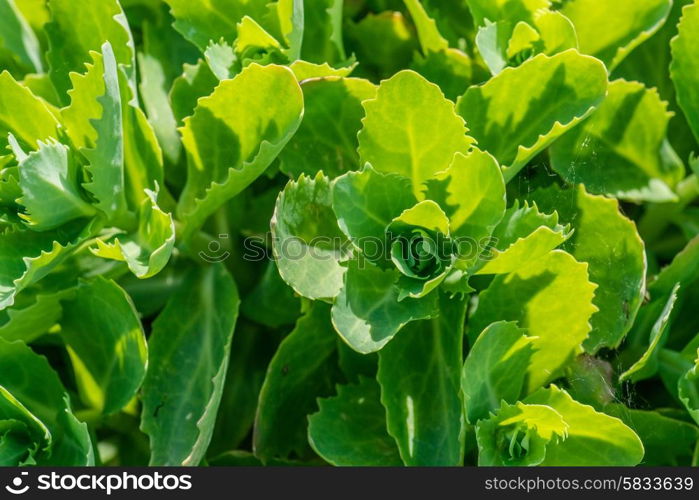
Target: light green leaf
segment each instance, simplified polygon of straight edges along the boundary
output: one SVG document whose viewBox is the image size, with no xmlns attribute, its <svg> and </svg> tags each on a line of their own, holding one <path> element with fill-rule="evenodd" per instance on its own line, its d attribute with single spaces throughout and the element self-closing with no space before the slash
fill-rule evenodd
<svg viewBox="0 0 699 500">
<path fill-rule="evenodd" d="M 238 36 L 233 44 L 233 59 L 231 62 L 237 62 L 243 66 L 250 61 L 254 61 L 263 65 L 270 62 L 285 62 L 286 57 L 283 54 L 283 48 L 279 41 L 261 26 L 256 21 L 246 15 L 237 25 L 237 30 Z M 216 74 L 222 79 L 218 72 L 215 69 L 207 55 L 210 65 Z M 207 53 L 211 50 L 211 45 L 208 46 Z M 225 41 L 222 46 L 226 46 Z"/>
<path fill-rule="evenodd" d="M 135 71 L 135 57 L 134 44 L 126 17 L 117 0 L 106 0 L 84 3 L 80 8 L 80 15 L 76 15 L 75 4 L 72 0 L 49 0 L 48 4 L 51 12 L 51 22 L 45 26 L 50 48 L 46 56 L 49 64 L 49 74 L 59 97 L 64 105 L 68 104 L 67 92 L 71 87 L 69 72 L 82 72 L 85 63 L 89 62 L 90 51 L 98 51 L 108 41 L 112 48 L 116 62 L 129 68 L 129 76 Z"/>
<path fill-rule="evenodd" d="M 643 444 L 635 432 L 618 419 L 595 411 L 591 406 L 583 405 L 572 399 L 569 394 L 552 384 L 549 388 L 540 390 L 525 399 L 525 404 L 546 405 L 560 414 L 568 427 L 567 437 L 553 446 L 547 447 L 545 459 L 541 466 L 634 466 L 640 463 L 644 455 Z"/>
<path fill-rule="evenodd" d="M 113 242 L 107 243 L 100 239 L 96 240 L 97 247 L 91 249 L 92 253 L 101 257 L 126 262 L 132 273 L 142 279 L 150 278 L 162 270 L 168 262 L 172 253 L 175 242 L 175 226 L 171 215 L 161 210 L 157 204 L 157 197 L 155 193 L 149 192 L 148 197 L 141 205 L 138 217 L 138 229 L 132 234 L 116 237 Z"/>
<path fill-rule="evenodd" d="M 461 385 L 465 415 L 468 422 L 475 425 L 479 420 L 488 418 L 489 413 L 498 411 L 502 401 L 513 405 L 518 401 L 522 392 L 534 349 L 532 345 L 535 339 L 526 336 L 526 331 L 517 327 L 516 323 L 500 321 L 489 325 L 478 337 L 469 352 L 463 367 L 461 378 Z"/>
<path fill-rule="evenodd" d="M 505 181 L 511 180 L 523 166 L 565 132 L 572 128 L 592 112 L 605 96 L 607 85 L 606 69 L 599 61 L 591 57 L 581 55 L 573 49 L 551 56 L 541 54 L 527 61 L 517 68 L 508 68 L 482 85 L 471 87 L 457 103 L 457 111 L 464 118 L 480 148 L 492 154 L 504 168 Z"/>
<path fill-rule="evenodd" d="M 6 145 L 7 135 L 11 133 L 24 145 L 34 149 L 38 148 L 38 141 L 45 141 L 51 138 L 58 138 L 58 123 L 45 102 L 33 95 L 31 91 L 16 81 L 9 72 L 3 70 L 0 74 L 0 145 Z"/>
<path fill-rule="evenodd" d="M 672 0 L 649 0 L 641 2 L 634 0 L 618 0 L 607 2 L 602 6 L 595 0 L 571 0 L 564 3 L 561 12 L 573 22 L 579 41 L 580 49 L 583 53 L 592 55 L 603 61 L 610 71 L 615 67 L 635 48 L 657 31 L 664 23 L 670 11 Z"/>
<path fill-rule="evenodd" d="M 695 1 L 693 4 L 685 6 L 682 11 L 682 17 L 678 26 L 678 35 L 671 40 L 672 58 L 670 69 L 670 76 L 674 84 L 677 94 L 677 100 L 691 127 L 695 137 L 699 142 L 699 74 L 696 69 L 699 65 L 699 43 L 696 38 L 696 34 L 699 29 L 699 6 Z"/>
<path fill-rule="evenodd" d="M 339 226 L 342 231 L 370 262 L 387 263 L 389 243 L 386 239 L 386 229 L 393 219 L 398 216 L 405 210 L 415 205 L 417 201 L 412 192 L 410 181 L 400 175 L 377 172 L 369 164 L 359 172 L 349 172 L 335 180 L 333 184 L 333 208 Z"/>
<path fill-rule="evenodd" d="M 482 244 L 484 239 L 490 236 L 494 228 L 501 220 L 505 211 L 505 186 L 501 171 L 495 159 L 490 155 L 475 149 L 468 155 L 457 153 L 448 169 L 435 175 L 433 179 L 427 181 L 426 197 L 437 202 L 445 212 L 449 219 L 449 230 L 452 237 L 473 243 Z"/>
<path fill-rule="evenodd" d="M 520 327 L 526 329 L 529 336 L 537 338 L 531 342 L 535 350 L 529 370 L 527 392 L 531 392 L 557 376 L 562 368 L 582 349 L 581 345 L 591 331 L 590 318 L 597 310 L 592 301 L 596 287 L 588 278 L 587 264 L 577 262 L 571 255 L 559 250 L 554 251 L 506 275 L 497 275 L 486 290 L 480 294 L 478 306 L 469 323 L 469 333 L 471 340 L 486 327 L 497 320 L 517 321 Z"/>
<path fill-rule="evenodd" d="M 234 41 L 237 35 L 236 25 L 244 16 L 248 15 L 256 19 L 262 18 L 266 13 L 267 0 L 209 0 L 194 3 L 186 0 L 165 0 L 170 7 L 170 11 L 175 20 L 173 25 L 184 37 L 195 45 L 203 52 L 211 40 L 218 40 L 223 37 L 229 43 Z"/>
<path fill-rule="evenodd" d="M 150 461 L 151 465 L 199 465 L 210 442 L 228 365 L 231 341 L 238 314 L 239 299 L 235 283 L 222 264 L 190 271 L 155 321 L 149 341 L 149 364 L 142 391 L 143 408 L 140 427 L 150 438 L 151 454 Z"/>
<path fill-rule="evenodd" d="M 332 178 L 351 170 L 357 170 L 360 166 L 359 156 L 356 151 L 358 146 L 357 135 L 362 126 L 361 121 L 364 116 L 362 101 L 376 96 L 376 87 L 366 79 L 327 77 L 301 82 L 304 98 L 304 118 L 297 132 L 280 154 L 280 170 L 295 179 L 302 173 L 313 176 L 320 170 Z"/>
<path fill-rule="evenodd" d="M 368 161 L 377 171 L 397 173 L 411 180 L 413 192 L 418 199 L 423 199 L 424 183 L 435 174 L 448 168 L 456 152 L 467 153 L 474 141 L 466 135 L 467 130 L 462 119 L 455 114 L 453 104 L 444 97 L 440 89 L 412 71 L 402 71 L 380 85 L 376 99 L 364 101 L 366 113 L 359 136 L 359 152 L 362 165 Z"/>
<path fill-rule="evenodd" d="M 28 68 L 34 73 L 43 73 L 43 65 L 41 55 L 41 49 L 38 38 L 27 21 L 18 8 L 14 0 L 0 0 L 0 46 L 9 50 Z"/>
<path fill-rule="evenodd" d="M 481 266 L 476 270 L 477 274 L 503 274 L 515 271 L 523 266 L 544 256 L 570 238 L 571 232 L 569 226 L 564 226 L 558 223 L 558 215 L 555 211 L 551 214 L 541 213 L 535 203 L 531 207 L 526 200 L 520 208 L 519 200 L 515 200 L 514 205 L 508 209 L 499 224 L 492 233 L 492 240 L 489 245 L 493 248 L 481 256 Z"/>
<path fill-rule="evenodd" d="M 81 281 L 74 295 L 62 302 L 61 335 L 67 345 L 83 400 L 95 409 L 106 414 L 114 413 L 128 404 L 140 387 L 146 372 L 147 350 L 145 335 L 136 311 L 128 295 L 115 282 L 99 277 L 89 281 Z"/>
<path fill-rule="evenodd" d="M 320 171 L 314 179 L 303 175 L 296 181 L 290 181 L 278 197 L 271 224 L 274 254 L 281 277 L 300 295 L 313 299 L 331 299 L 339 294 L 346 270 L 340 263 L 348 257 L 349 249 L 332 210 L 332 195 L 329 181 Z"/>
<path fill-rule="evenodd" d="M 434 20 L 432 19 L 418 0 L 403 0 L 415 25 L 421 46 L 423 52 L 438 52 L 443 51 L 449 48 L 448 42 L 440 33 Z"/>
<path fill-rule="evenodd" d="M 90 181 L 83 186 L 94 195 L 97 200 L 96 206 L 111 218 L 117 218 L 125 212 L 126 208 L 124 163 L 124 148 L 122 107 L 117 64 L 110 42 L 106 42 L 102 47 L 102 54 L 104 86 L 104 94 L 97 99 L 102 111 L 101 118 L 96 119 L 91 122 L 97 134 L 94 147 L 82 151 L 90 163 L 86 169 L 91 176 Z"/>
<path fill-rule="evenodd" d="M 655 322 L 651 330 L 647 348 L 639 359 L 619 377 L 620 381 L 630 380 L 636 382 L 649 378 L 656 374 L 658 369 L 659 363 L 658 359 L 659 351 L 663 346 L 667 339 L 669 321 L 675 305 L 679 288 L 679 283 L 673 290 L 668 300 L 665 304 L 660 315 Z"/>
<path fill-rule="evenodd" d="M 31 229 L 38 231 L 53 229 L 71 220 L 82 217 L 88 217 L 96 213 L 95 209 L 84 198 L 80 190 L 78 165 L 70 148 L 54 140 L 50 140 L 46 143 L 39 141 L 39 149 L 20 161 L 19 170 L 22 198 L 17 201 L 26 208 L 26 213 L 19 214 Z"/>
<path fill-rule="evenodd" d="M 339 77 L 341 78 L 348 77 L 356 67 L 356 62 L 348 66 L 336 68 L 332 67 L 327 63 L 317 64 L 301 60 L 293 62 L 289 67 L 293 72 L 299 82 L 309 79 L 331 77 Z"/>
<path fill-rule="evenodd" d="M 379 351 L 379 367 L 377 379 L 381 387 L 381 401 L 386 409 L 388 432 L 395 438 L 403 461 L 406 465 L 423 466 L 457 466 L 463 463 L 463 452 L 465 430 L 460 383 L 462 356 L 463 327 L 466 309 L 466 300 L 451 299 L 442 294 L 439 301 L 440 316 L 431 320 L 415 322 L 405 327 L 392 342 Z M 406 376 L 406 366 L 420 377 Z"/>
<path fill-rule="evenodd" d="M 568 426 L 560 413 L 548 405 L 526 404 L 518 402 L 512 406 L 503 401 L 498 411 L 485 420 L 480 420 L 476 426 L 476 436 L 478 444 L 478 466 L 538 466 L 545 460 L 548 450 L 554 447 L 567 436 Z"/>
<path fill-rule="evenodd" d="M 281 343 L 268 367 L 266 377 L 260 393 L 253 437 L 253 444 L 255 455 L 265 461 L 275 458 L 287 458 L 293 451 L 299 456 L 308 455 L 307 426 L 307 416 L 317 409 L 316 398 L 332 394 L 335 380 L 336 340 L 330 321 L 329 306 L 316 301 L 309 312 L 298 321 L 295 328 Z"/>
<path fill-rule="evenodd" d="M 332 320 L 336 330 L 345 342 L 356 351 L 364 354 L 377 351 L 384 347 L 402 327 L 411 321 L 433 317 L 437 314 L 437 294 L 431 294 L 421 299 L 407 298 L 398 302 L 399 291 L 394 285 L 399 273 L 395 270 L 385 271 L 364 260 L 349 261 L 344 279 L 344 286 L 337 297 L 332 308 Z"/>
<path fill-rule="evenodd" d="M 184 146 L 188 155 L 188 172 L 187 183 L 180 199 L 177 211 L 180 220 L 185 221 L 184 239 L 197 230 L 214 211 L 225 202 L 239 193 L 263 173 L 296 131 L 301 121 L 303 113 L 303 94 L 292 72 L 284 67 L 272 65 L 263 67 L 253 63 L 235 78 L 221 82 L 211 96 L 199 100 L 194 115 L 185 119 L 184 126 L 181 130 Z"/>
<path fill-rule="evenodd" d="M 78 422 L 72 414 L 65 390 L 56 373 L 49 365 L 45 358 L 36 354 L 22 342 L 10 342 L 0 339 L 0 387 L 40 421 L 50 433 L 52 446 L 50 453 L 45 453 L 35 457 L 38 465 L 84 466 L 95 464 L 90 439 L 86 425 Z"/>
<path fill-rule="evenodd" d="M 559 140 L 551 147 L 551 165 L 569 183 L 583 183 L 588 191 L 597 194 L 605 194 L 632 201 L 666 202 L 675 200 L 676 196 L 670 188 L 685 175 L 683 166 L 669 167 L 661 160 L 661 146 L 665 137 L 668 122 L 672 114 L 667 109 L 667 103 L 661 101 L 655 89 L 649 90 L 639 83 L 617 80 L 609 84 L 609 94 L 594 115 Z"/>
<path fill-rule="evenodd" d="M 319 400 L 319 411 L 309 417 L 308 439 L 315 451 L 326 461 L 337 466 L 398 466 L 402 464 L 395 441 L 386 431 L 386 411 L 381 404 L 379 385 L 372 379 L 361 377 L 359 384 L 338 386 L 336 396 Z"/>
<path fill-rule="evenodd" d="M 587 352 L 594 354 L 602 347 L 617 348 L 633 324 L 645 294 L 646 259 L 644 244 L 633 222 L 621 214 L 619 204 L 616 200 L 588 194 L 582 185 L 574 189 L 564 191 L 554 187 L 534 192 L 530 197 L 546 210 L 558 210 L 563 223 L 570 223 L 573 229 L 572 237 L 561 246 L 578 260 L 589 264 L 590 281 L 599 285 L 592 303 L 600 309 L 591 319 L 592 330 L 584 345 Z"/>
</svg>

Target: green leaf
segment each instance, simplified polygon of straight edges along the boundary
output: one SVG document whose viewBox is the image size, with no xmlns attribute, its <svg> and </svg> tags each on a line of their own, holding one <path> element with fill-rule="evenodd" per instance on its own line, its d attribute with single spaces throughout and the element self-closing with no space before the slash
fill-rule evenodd
<svg viewBox="0 0 699 500">
<path fill-rule="evenodd" d="M 186 223 L 183 236 L 185 240 L 204 223 L 207 218 L 225 202 L 239 193 L 263 173 L 296 131 L 301 121 L 303 113 L 303 94 L 292 72 L 284 67 L 272 65 L 265 67 L 253 64 L 232 80 L 223 81 L 209 97 L 199 100 L 194 115 L 185 119 L 184 126 L 181 130 L 184 145 L 188 155 L 188 172 L 187 183 L 180 199 L 177 211 L 178 218 Z"/>
<path fill-rule="evenodd" d="M 440 87 L 445 96 L 450 100 L 454 101 L 465 92 L 469 85 L 481 79 L 483 71 L 468 55 L 458 49 L 450 48 L 439 52 L 429 52 L 425 54 L 415 53 L 410 68 Z"/>
<path fill-rule="evenodd" d="M 16 81 L 9 72 L 3 70 L 0 74 L 0 145 L 6 145 L 6 140 L 8 133 L 12 134 L 24 145 L 36 150 L 39 141 L 46 141 L 50 138 L 58 139 L 58 123 L 45 102 L 33 95 L 30 90 Z"/>
<path fill-rule="evenodd" d="M 348 46 L 355 52 L 363 72 L 372 76 L 377 80 L 389 78 L 397 72 L 407 67 L 412 59 L 417 46 L 412 28 L 400 12 L 387 10 L 375 14 L 370 12 L 357 23 L 350 22 L 346 24 L 345 29 Z"/>
<path fill-rule="evenodd" d="M 448 168 L 456 152 L 467 153 L 473 143 L 472 139 L 466 135 L 467 130 L 462 119 L 455 114 L 453 104 L 444 97 L 440 89 L 412 71 L 402 71 L 380 85 L 376 98 L 363 102 L 366 113 L 359 136 L 359 151 L 361 163 L 370 163 L 377 171 L 399 174 L 411 180 L 413 192 L 418 199 L 423 199 L 424 183 L 435 174 Z"/>
<path fill-rule="evenodd" d="M 303 175 L 296 181 L 290 181 L 277 199 L 274 216 L 271 223 L 274 254 L 281 277 L 300 295 L 313 299 L 331 299 L 339 294 L 346 269 L 340 263 L 348 257 L 346 241 L 341 232 L 332 209 L 332 194 L 329 181 L 320 171 L 314 179 Z"/>
<path fill-rule="evenodd" d="M 0 339 L 0 386 L 46 427 L 51 437 L 51 452 L 36 456 L 38 465 L 84 466 L 95 464 L 90 439 L 86 425 L 78 422 L 72 414 L 65 390 L 56 373 L 49 365 L 45 358 L 36 354 L 22 342 L 10 342 Z"/>
<path fill-rule="evenodd" d="M 326 461 L 337 466 L 398 466 L 402 464 L 396 443 L 386 430 L 386 411 L 381 404 L 379 385 L 372 379 L 360 377 L 359 384 L 337 386 L 337 396 L 318 400 L 319 412 L 309 416 L 308 439 L 315 451 Z"/>
<path fill-rule="evenodd" d="M 74 221 L 53 231 L 41 232 L 9 230 L 0 235 L 0 310 L 12 305 L 15 299 L 15 295 L 28 286 L 40 280 L 68 257 L 77 246 L 96 231 L 92 224 L 87 226 L 81 221 Z"/>
<path fill-rule="evenodd" d="M 596 286 L 588 280 L 587 264 L 577 262 L 571 255 L 559 250 L 554 251 L 506 275 L 497 275 L 486 290 L 480 294 L 478 306 L 469 323 L 469 333 L 471 340 L 486 327 L 497 320 L 517 321 L 520 327 L 526 329 L 529 336 L 537 338 L 531 342 L 535 350 L 529 370 L 527 392 L 531 392 L 557 376 L 562 368 L 579 352 L 591 329 L 589 321 L 597 309 L 592 303 Z"/>
<path fill-rule="evenodd" d="M 67 344 L 82 397 L 93 408 L 106 414 L 114 413 L 127 405 L 136 394 L 146 373 L 147 351 L 145 335 L 136 311 L 128 295 L 115 282 L 99 277 L 90 281 L 81 281 L 73 297 L 62 302 L 61 336 Z"/>
<path fill-rule="evenodd" d="M 542 464 L 546 457 L 549 448 L 555 447 L 567 434 L 569 426 L 555 409 L 547 405 L 517 403 L 511 406 L 503 401 L 498 411 L 485 420 L 480 420 L 476 426 L 476 436 L 478 444 L 478 466 L 534 466 Z"/>
<path fill-rule="evenodd" d="M 540 390 L 525 399 L 526 404 L 545 405 L 559 413 L 568 426 L 567 437 L 555 445 L 547 447 L 545 460 L 541 466 L 634 466 L 640 463 L 644 455 L 643 444 L 635 432 L 618 419 L 596 411 L 590 406 L 581 404 L 571 398 L 569 394 L 552 384 L 549 388 Z"/>
<path fill-rule="evenodd" d="M 591 57 L 581 55 L 572 49 L 550 57 L 543 53 L 515 68 L 508 68 L 482 85 L 471 87 L 457 103 L 457 112 L 464 118 L 480 148 L 492 154 L 504 168 L 505 181 L 510 181 L 523 166 L 565 132 L 575 126 L 592 112 L 602 101 L 606 93 L 607 83 L 606 69 L 599 61 Z"/>
<path fill-rule="evenodd" d="M 173 25 L 184 37 L 195 45 L 203 52 L 211 40 L 218 40 L 223 38 L 228 42 L 233 42 L 237 34 L 237 24 L 244 16 L 248 15 L 256 19 L 262 18 L 266 13 L 267 0 L 209 0 L 204 3 L 194 3 L 184 0 L 165 0 L 170 7 L 170 11 L 175 20 Z"/>
<path fill-rule="evenodd" d="M 669 297 L 673 292 L 675 285 L 679 283 L 681 290 L 687 288 L 699 278 L 699 235 L 691 240 L 681 251 L 677 253 L 670 264 L 663 268 L 649 285 L 649 290 L 653 297 Z"/>
<path fill-rule="evenodd" d="M 131 272 L 139 278 L 144 279 L 149 278 L 160 272 L 167 264 L 172 254 L 175 242 L 175 226 L 171 215 L 161 210 L 157 204 L 157 197 L 155 193 L 147 192 L 148 196 L 141 205 L 138 216 L 138 228 L 135 233 L 122 236 L 117 236 L 112 243 L 106 243 L 100 239 L 96 240 L 97 247 L 91 249 L 93 254 L 104 258 L 126 262 Z"/>
<path fill-rule="evenodd" d="M 535 339 L 527 336 L 525 330 L 518 328 L 517 323 L 500 321 L 490 325 L 479 335 L 468 354 L 462 370 L 461 381 L 464 409 L 467 421 L 475 425 L 479 420 L 488 418 L 489 414 L 498 410 L 502 401 L 511 404 L 516 403 L 522 392 L 534 349 L 533 344 Z"/>
<path fill-rule="evenodd" d="M 387 174 L 375 171 L 370 165 L 366 165 L 360 172 L 349 172 L 336 179 L 333 184 L 332 202 L 338 225 L 342 231 L 362 253 L 365 258 L 374 263 L 385 263 L 388 258 L 388 242 L 385 235 L 386 229 L 393 219 L 417 203 L 408 179 L 396 174 Z"/>
<path fill-rule="evenodd" d="M 649 378 L 656 374 L 658 369 L 659 364 L 658 357 L 660 348 L 662 348 L 666 341 L 668 330 L 668 324 L 677 299 L 678 284 L 673 290 L 660 315 L 655 322 L 651 330 L 647 349 L 639 359 L 619 377 L 620 381 L 630 380 L 635 382 Z"/>
<path fill-rule="evenodd" d="M 449 231 L 459 245 L 459 257 L 470 262 L 476 258 L 484 245 L 485 240 L 489 237 L 505 213 L 505 185 L 499 166 L 492 156 L 475 149 L 467 156 L 457 153 L 448 169 L 436 175 L 426 183 L 427 187 L 426 197 L 437 202 L 445 212 L 449 219 Z"/>
<path fill-rule="evenodd" d="M 330 321 L 329 306 L 321 302 L 315 302 L 309 312 L 299 319 L 294 330 L 283 340 L 268 367 L 264 383 L 260 392 L 253 437 L 254 454 L 264 461 L 276 458 L 286 458 L 293 452 L 302 457 L 308 454 L 307 427 L 307 416 L 317 409 L 316 398 L 332 394 L 335 380 L 336 340 Z"/>
<path fill-rule="evenodd" d="M 656 91 L 647 89 L 640 83 L 617 80 L 609 84 L 609 94 L 594 115 L 556 142 L 551 149 L 551 162 L 554 169 L 569 183 L 583 183 L 587 190 L 595 194 L 605 194 L 632 201 L 668 202 L 677 199 L 670 187 L 682 178 L 684 171 L 683 166 L 668 168 L 661 159 L 661 148 L 671 114 L 667 109 L 667 103 L 661 101 Z"/>
<path fill-rule="evenodd" d="M 416 28 L 421 47 L 423 52 L 439 52 L 449 48 L 448 42 L 440 33 L 434 20 L 430 18 L 425 9 L 418 0 L 403 0 L 412 18 Z"/>
<path fill-rule="evenodd" d="M 302 82 L 302 87 L 304 98 L 304 118 L 298 130 L 280 155 L 280 170 L 293 178 L 297 178 L 301 173 L 312 176 L 322 169 L 325 174 L 333 178 L 351 170 L 357 170 L 360 166 L 358 151 L 357 133 L 361 128 L 361 121 L 364 116 L 362 101 L 376 96 L 376 87 L 366 79 L 327 77 Z"/>
<path fill-rule="evenodd" d="M 610 71 L 620 63 L 626 55 L 656 32 L 664 23 L 671 9 L 672 0 L 651 0 L 640 2 L 633 0 L 619 0 L 604 4 L 603 8 L 596 0 L 571 0 L 564 3 L 560 11 L 573 22 L 582 52 L 594 56 L 604 62 Z"/>
<path fill-rule="evenodd" d="M 222 264 L 190 271 L 154 323 L 149 342 L 149 364 L 142 391 L 143 407 L 140 427 L 150 437 L 151 451 L 150 463 L 154 465 L 199 465 L 210 442 L 220 401 L 229 358 L 231 341 L 238 314 L 239 299 L 235 283 Z"/>
<path fill-rule="evenodd" d="M 537 10 L 550 8 L 551 4 L 550 0 L 466 0 L 473 16 L 474 20 L 476 26 L 484 26 L 486 19 L 492 22 L 508 19 L 519 21 L 530 21 Z"/>
<path fill-rule="evenodd" d="M 43 231 L 55 228 L 71 220 L 82 217 L 89 217 L 95 213 L 95 209 L 84 199 L 79 186 L 79 169 L 73 154 L 69 148 L 53 139 L 45 143 L 38 141 L 39 149 L 20 161 L 19 168 L 20 182 L 22 197 L 17 201 L 25 207 L 26 213 L 20 215 L 31 229 L 38 231 Z"/>
<path fill-rule="evenodd" d="M 558 210 L 562 222 L 571 224 L 573 231 L 572 237 L 561 246 L 579 261 L 588 263 L 591 282 L 598 284 L 593 303 L 599 310 L 591 319 L 592 330 L 584 345 L 587 352 L 593 354 L 603 347 L 617 348 L 633 324 L 645 294 L 646 259 L 644 245 L 633 222 L 621 214 L 619 204 L 616 200 L 588 194 L 582 185 L 577 188 L 565 191 L 554 188 L 535 191 L 530 197 L 547 211 Z"/>
<path fill-rule="evenodd" d="M 678 26 L 678 35 L 671 40 L 672 60 L 670 67 L 670 76 L 674 84 L 677 94 L 677 100 L 691 127 L 695 137 L 699 142 L 699 89 L 699 77 L 696 69 L 699 65 L 699 49 L 696 34 L 699 29 L 699 5 L 695 3 L 684 7 L 682 11 L 682 17 Z"/>
<path fill-rule="evenodd" d="M 403 461 L 406 465 L 423 466 L 457 466 L 463 463 L 464 436 L 465 432 L 460 383 L 462 356 L 463 327 L 467 301 L 459 299 L 450 299 L 445 295 L 440 295 L 440 317 L 427 321 L 418 321 L 406 326 L 393 341 L 379 352 L 379 367 L 377 379 L 381 387 L 381 401 L 386 409 L 388 432 L 395 438 Z M 417 377 L 406 376 L 406 366 L 421 376 Z"/>
<path fill-rule="evenodd" d="M 193 114 L 199 98 L 210 95 L 215 88 L 219 83 L 219 81 L 205 61 L 199 60 L 196 65 L 184 64 L 182 74 L 174 80 L 169 94 L 169 98 L 175 118 L 180 125 L 185 118 Z"/>
<path fill-rule="evenodd" d="M 399 302 L 399 291 L 394 285 L 399 273 L 395 270 L 383 270 L 365 260 L 352 260 L 348 264 L 343 287 L 332 308 L 332 319 L 334 327 L 345 342 L 356 351 L 364 354 L 377 351 L 383 348 L 403 326 L 412 321 L 434 317 L 437 313 L 437 294 L 430 294 L 420 299 L 407 298 Z"/>
<path fill-rule="evenodd" d="M 87 3 L 81 6 L 80 15 L 76 15 L 74 2 L 70 0 L 49 0 L 48 4 L 51 12 L 51 21 L 45 27 L 49 42 L 50 49 L 46 55 L 49 65 L 49 74 L 63 105 L 68 104 L 67 92 L 71 87 L 70 72 L 82 72 L 85 63 L 89 62 L 89 51 L 99 51 L 107 41 L 113 49 L 115 59 L 118 64 L 128 67 L 130 72 L 135 71 L 135 57 L 134 44 L 126 17 L 117 0 L 108 0 Z"/>
<path fill-rule="evenodd" d="M 206 456 L 210 456 L 240 447 L 246 439 L 253 427 L 260 391 L 265 379 L 267 369 L 270 361 L 277 350 L 282 332 L 270 332 L 251 323 L 241 321 L 236 328 L 231 350 L 231 356 L 213 436 Z"/>
<path fill-rule="evenodd" d="M 343 7 L 343 0 L 318 0 L 311 2 L 304 2 L 304 28 L 302 50 L 302 59 L 317 64 L 341 62 L 347 58 L 342 37 Z"/>
<path fill-rule="evenodd" d="M 691 464 L 692 457 L 696 443 L 699 438 L 699 430 L 696 426 L 686 422 L 665 416 L 658 412 L 630 409 L 620 404 L 613 404 L 605 407 L 604 412 L 621 420 L 636 432 L 644 445 L 645 453 L 642 465 L 647 466 L 686 466 Z"/>
<path fill-rule="evenodd" d="M 535 203 L 531 207 L 526 200 L 520 208 L 519 200 L 515 200 L 514 205 L 508 209 L 499 224 L 495 228 L 492 234 L 492 241 L 488 244 L 492 248 L 481 257 L 481 266 L 476 270 L 477 274 L 503 274 L 515 271 L 544 256 L 570 238 L 571 232 L 569 226 L 564 226 L 558 223 L 558 215 L 555 211 L 551 214 L 541 213 Z"/>
<path fill-rule="evenodd" d="M 0 0 L 0 46 L 9 50 L 28 68 L 34 73 L 43 73 L 43 64 L 41 56 L 41 49 L 38 38 L 16 4 L 14 0 Z"/>
<path fill-rule="evenodd" d="M 256 287 L 244 297 L 241 307 L 241 312 L 248 318 L 256 322 L 273 328 L 277 328 L 283 325 L 294 324 L 300 315 L 301 307 L 299 298 L 294 292 L 283 280 L 280 275 L 275 261 L 269 261 L 261 278 Z"/>
<path fill-rule="evenodd" d="M 144 22 L 142 26 L 143 40 L 143 45 L 138 54 L 138 60 L 140 75 L 139 89 L 143 102 L 143 106 L 146 113 L 166 157 L 170 163 L 178 163 L 182 148 L 179 135 L 177 131 L 177 122 L 168 95 L 172 83 L 182 72 L 182 64 L 186 61 L 193 59 L 196 50 L 163 20 L 158 23 Z"/>
<path fill-rule="evenodd" d="M 94 195 L 97 200 L 96 206 L 110 218 L 116 218 L 123 214 L 126 209 L 124 161 L 124 148 L 122 106 L 117 64 L 110 42 L 106 42 L 102 47 L 102 55 L 104 86 L 104 94 L 97 99 L 102 111 L 101 118 L 96 119 L 91 122 L 97 133 L 94 147 L 82 151 L 90 164 L 86 169 L 91 176 L 90 181 L 84 185 L 87 190 Z"/>
<path fill-rule="evenodd" d="M 698 349 L 693 367 L 683 376 L 678 380 L 678 395 L 688 412 L 697 424 L 699 424 L 699 349 Z"/>
<path fill-rule="evenodd" d="M 60 303 L 63 294 L 59 292 L 54 294 L 37 294 L 28 300 L 25 294 L 20 295 L 17 302 L 10 308 L 0 311 L 0 338 L 9 341 L 21 340 L 28 344 L 45 333 L 58 322 L 62 314 L 62 309 Z"/>
</svg>

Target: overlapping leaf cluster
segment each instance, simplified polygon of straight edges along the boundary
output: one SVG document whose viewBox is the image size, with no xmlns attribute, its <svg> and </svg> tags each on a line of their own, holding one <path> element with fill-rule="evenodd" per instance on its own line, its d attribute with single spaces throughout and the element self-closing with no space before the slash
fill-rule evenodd
<svg viewBox="0 0 699 500">
<path fill-rule="evenodd" d="M 201 465 L 301 464 L 370 465 L 696 465 L 699 455 L 699 221 L 699 34 L 699 4 L 694 0 L 245 0 L 107 0 L 75 3 L 64 0 L 0 0 L 0 380 L 0 464 L 79 465 L 106 464 Z"/>
</svg>

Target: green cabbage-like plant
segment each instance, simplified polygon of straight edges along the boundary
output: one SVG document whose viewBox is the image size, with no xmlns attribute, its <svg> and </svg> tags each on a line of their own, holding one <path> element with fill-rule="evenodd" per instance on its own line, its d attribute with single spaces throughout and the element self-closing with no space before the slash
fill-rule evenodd
<svg viewBox="0 0 699 500">
<path fill-rule="evenodd" d="M 216 0 L 204 2 L 176 0 L 0 0 L 0 465 L 57 466 L 123 465 L 554 466 L 696 465 L 699 454 L 699 100 L 699 3 L 695 0 Z"/>
</svg>

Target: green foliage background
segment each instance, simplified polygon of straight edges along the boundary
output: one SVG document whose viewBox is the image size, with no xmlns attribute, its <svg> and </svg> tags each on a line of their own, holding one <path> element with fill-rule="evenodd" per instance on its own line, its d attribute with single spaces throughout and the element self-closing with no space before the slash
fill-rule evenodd
<svg viewBox="0 0 699 500">
<path fill-rule="evenodd" d="M 692 0 L 139 0 L 0 0 L 0 465 L 699 465 L 699 160 L 699 1 Z"/>
</svg>

